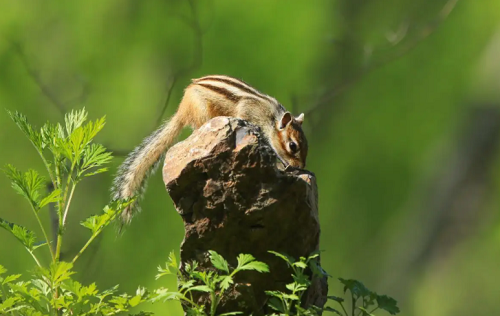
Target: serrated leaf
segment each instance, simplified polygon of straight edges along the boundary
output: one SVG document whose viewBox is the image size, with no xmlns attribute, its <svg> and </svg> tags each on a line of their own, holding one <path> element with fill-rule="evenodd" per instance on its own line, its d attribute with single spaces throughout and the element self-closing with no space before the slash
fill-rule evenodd
<svg viewBox="0 0 500 316">
<path fill-rule="evenodd" d="M 269 268 L 268 265 L 262 262 L 258 261 L 252 261 L 254 262 L 250 262 L 240 267 L 239 266 L 239 270 L 253 270 L 257 271 L 261 273 L 265 273 L 269 272 Z"/>
<path fill-rule="evenodd" d="M 119 205 L 120 209 L 118 212 L 108 205 L 104 207 L 104 213 L 100 215 L 95 215 L 88 218 L 80 223 L 84 227 L 89 228 L 92 232 L 92 234 L 96 234 L 111 223 L 115 219 L 118 214 L 123 208 Z"/>
<path fill-rule="evenodd" d="M 76 129 L 82 126 L 82 124 L 86 121 L 87 117 L 87 113 L 84 107 L 80 110 L 73 110 L 66 114 L 65 117 L 65 124 L 67 135 L 71 135 L 74 131 Z"/>
<path fill-rule="evenodd" d="M 7 270 L 4 266 L 0 265 L 0 275 L 4 274 L 8 271 Z"/>
<path fill-rule="evenodd" d="M 237 260 L 238 264 L 237 269 L 241 269 L 241 267 L 250 262 L 254 261 L 256 259 L 250 254 L 239 254 L 237 258 Z"/>
<path fill-rule="evenodd" d="M 27 118 L 25 115 L 18 112 L 13 112 L 7 111 L 9 115 L 14 122 L 21 130 L 39 152 L 41 152 L 45 146 L 41 133 L 34 130 L 32 126 L 28 123 Z"/>
<path fill-rule="evenodd" d="M 339 279 L 343 285 L 344 283 L 344 293 L 348 290 L 350 290 L 352 294 L 356 297 L 370 296 L 372 292 L 367 289 L 362 283 L 356 280 L 352 279 L 348 279 L 348 280 L 341 278 L 339 278 Z"/>
<path fill-rule="evenodd" d="M 22 226 L 12 223 L 0 218 L 0 226 L 10 232 L 17 239 L 30 251 L 34 250 L 34 246 L 36 239 L 35 233 L 31 231 Z"/>
<path fill-rule="evenodd" d="M 379 308 L 385 310 L 391 314 L 392 315 L 394 315 L 400 312 L 399 306 L 398 308 L 397 305 L 397 301 L 391 297 L 390 297 L 386 295 L 377 295 L 376 301 Z"/>
<path fill-rule="evenodd" d="M 17 193 L 25 197 L 35 210 L 38 211 L 40 207 L 39 206 L 40 197 L 39 190 L 44 187 L 45 179 L 41 176 L 36 171 L 31 169 L 24 173 L 22 173 L 13 166 L 9 164 L 5 166 L 4 171 L 7 176 L 11 181 L 11 185 Z"/>
<path fill-rule="evenodd" d="M 85 147 L 83 153 L 83 157 L 82 162 L 80 168 L 82 174 L 89 171 L 90 169 L 100 167 L 105 164 L 110 162 L 112 158 L 112 154 L 106 151 L 106 148 L 99 144 L 92 144 Z M 92 173 L 97 173 L 104 172 L 99 170 L 106 170 L 106 168 L 103 168 Z"/>
<path fill-rule="evenodd" d="M 70 278 L 70 276 L 74 274 L 76 272 L 71 271 L 72 267 L 73 267 L 72 263 L 68 262 L 60 261 L 56 263 L 52 263 L 50 269 L 50 275 L 53 287 L 54 286 L 56 286 L 60 284 L 64 281 Z"/>
<path fill-rule="evenodd" d="M 49 195 L 42 199 L 39 203 L 39 208 L 43 208 L 45 206 L 50 203 L 54 203 L 58 202 L 61 198 L 61 190 L 59 189 L 54 189 Z"/>
<path fill-rule="evenodd" d="M 229 273 L 228 263 L 221 255 L 214 251 L 210 250 L 209 251 L 209 257 L 211 262 L 213 266 L 219 270 Z"/>
<path fill-rule="evenodd" d="M 169 254 L 168 262 L 168 266 L 169 266 L 175 269 L 178 269 L 178 266 L 177 259 L 174 252 L 172 250 Z"/>
<path fill-rule="evenodd" d="M 233 278 L 230 276 L 223 276 L 223 277 L 220 284 L 221 289 L 225 291 L 226 290 L 230 287 L 230 285 L 234 283 Z"/>
<path fill-rule="evenodd" d="M 283 254 L 273 251 L 267 251 L 270 253 L 281 258 L 285 261 L 290 265 L 292 265 L 295 261 L 295 259 L 287 255 Z"/>
<path fill-rule="evenodd" d="M 20 297 L 16 297 L 13 296 L 9 297 L 2 302 L 0 304 L 0 312 L 4 312 L 11 309 L 17 302 L 21 300 L 21 298 Z"/>
<path fill-rule="evenodd" d="M 192 291 L 207 292 L 212 292 L 212 289 L 209 287 L 205 285 L 197 285 L 199 286 L 194 286 L 189 288 L 188 291 Z"/>
<path fill-rule="evenodd" d="M 307 264 L 305 262 L 301 261 L 296 261 L 298 262 L 293 263 L 293 266 L 299 267 L 300 268 L 305 269 L 307 268 Z"/>
<path fill-rule="evenodd" d="M 1 283 L 4 285 L 8 283 L 12 282 L 16 280 L 20 277 L 21 277 L 21 274 L 17 274 L 13 275 L 10 275 L 4 278 L 3 282 Z"/>
</svg>

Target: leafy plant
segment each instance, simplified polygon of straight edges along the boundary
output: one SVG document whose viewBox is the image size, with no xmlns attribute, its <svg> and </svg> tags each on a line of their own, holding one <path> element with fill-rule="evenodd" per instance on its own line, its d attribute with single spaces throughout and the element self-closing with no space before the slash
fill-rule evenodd
<svg viewBox="0 0 500 316">
<path fill-rule="evenodd" d="M 102 214 L 90 217 L 80 224 L 90 230 L 91 236 L 78 253 L 68 262 L 60 260 L 61 248 L 71 204 L 77 185 L 86 177 L 107 171 L 105 166 L 113 157 L 102 145 L 93 143 L 93 139 L 104 126 L 105 118 L 87 122 L 87 113 L 84 109 L 77 111 L 72 111 L 65 116 L 64 125 L 47 123 L 39 130 L 35 130 L 23 114 L 8 112 L 12 119 L 30 141 L 41 158 L 48 174 L 51 185 L 54 189 L 46 194 L 40 193 L 46 185 L 46 179 L 33 169 L 23 173 L 10 164 L 5 167 L 4 172 L 10 180 L 15 191 L 27 200 L 32 212 L 38 223 L 44 239 L 39 242 L 34 232 L 20 225 L 0 219 L 0 226 L 12 234 L 24 247 L 32 257 L 36 264 L 32 279 L 28 281 L 19 281 L 21 274 L 3 276 L 7 270 L 0 265 L 0 314 L 21 315 L 114 315 L 124 312 L 148 299 L 148 293 L 140 287 L 134 295 L 116 295 L 117 287 L 99 293 L 95 284 L 84 286 L 72 279 L 72 266 L 92 242 L 133 200 L 115 202 L 105 207 Z M 51 241 L 41 220 L 40 210 L 54 202 L 58 220 L 57 235 L 56 239 Z M 45 247 L 50 254 L 50 263 L 44 263 L 38 254 L 37 249 Z"/>
<path fill-rule="evenodd" d="M 178 269 L 178 264 L 174 254 L 170 253 L 169 260 L 164 268 L 158 267 L 159 274 L 156 277 L 157 279 L 165 275 L 174 274 L 178 276 L 179 284 L 178 291 L 168 292 L 166 289 L 158 290 L 153 301 L 161 300 L 177 300 L 182 302 L 187 305 L 187 315 L 211 316 L 215 316 L 217 308 L 226 291 L 229 289 L 234 282 L 234 276 L 238 273 L 245 270 L 252 270 L 264 273 L 269 272 L 268 266 L 264 263 L 256 260 L 251 254 L 240 254 L 237 258 L 237 267 L 231 268 L 226 260 L 215 251 L 209 251 L 209 259 L 215 269 L 211 270 L 200 271 L 198 263 L 195 261 L 185 266 L 185 274 Z M 210 305 L 207 312 L 205 305 L 200 305 L 194 301 L 192 292 L 202 292 L 209 293 L 210 297 Z M 218 315 L 222 316 L 242 314 L 244 313 L 236 311 Z"/>
<path fill-rule="evenodd" d="M 87 122 L 87 112 L 83 109 L 71 112 L 65 116 L 64 125 L 47 123 L 39 130 L 35 130 L 28 122 L 25 116 L 17 112 L 9 114 L 13 120 L 33 145 L 41 158 L 48 174 L 53 190 L 45 194 L 41 193 L 47 182 L 35 169 L 22 172 L 11 165 L 5 166 L 4 171 L 10 180 L 15 191 L 26 199 L 43 235 L 43 240 L 38 240 L 34 232 L 25 227 L 0 218 L 0 226 L 14 236 L 32 257 L 36 265 L 30 280 L 21 282 L 21 274 L 7 275 L 7 270 L 0 264 L 0 315 L 42 316 L 49 315 L 59 316 L 80 315 L 116 315 L 126 313 L 132 308 L 144 302 L 155 302 L 159 300 L 177 300 L 187 306 L 187 315 L 214 316 L 223 297 L 233 284 L 235 275 L 246 270 L 253 270 L 262 273 L 270 272 L 266 263 L 258 261 L 250 254 L 240 254 L 237 258 L 237 266 L 233 268 L 223 257 L 214 251 L 209 251 L 209 259 L 214 268 L 201 269 L 196 261 L 186 264 L 184 272 L 180 272 L 175 255 L 171 253 L 165 268 L 159 267 L 157 278 L 173 273 L 178 276 L 179 284 L 177 292 L 161 288 L 151 292 L 139 287 L 134 295 L 117 294 L 118 286 L 99 292 L 95 283 L 85 286 L 71 278 L 74 274 L 73 265 L 104 228 L 111 224 L 134 199 L 118 201 L 104 207 L 103 213 L 92 216 L 81 222 L 82 226 L 90 230 L 90 238 L 69 262 L 60 260 L 61 250 L 71 204 L 77 185 L 86 177 L 105 172 L 112 155 L 101 145 L 92 142 L 105 123 L 104 117 L 95 121 Z M 318 253 L 297 259 L 275 252 L 269 251 L 284 260 L 292 270 L 293 282 L 285 286 L 289 292 L 275 291 L 265 291 L 270 297 L 268 306 L 276 312 L 271 315 L 319 315 L 323 310 L 315 306 L 303 307 L 302 300 L 304 294 L 311 285 L 311 279 L 305 269 L 310 269 L 314 275 L 322 277 L 326 275 L 317 263 Z M 372 316 L 375 310 L 381 309 L 393 314 L 400 313 L 396 301 L 390 297 L 372 292 L 358 281 L 339 279 L 344 285 L 344 294 L 349 290 L 351 294 L 351 315 L 344 306 L 344 299 L 332 296 L 327 298 L 340 304 L 343 313 L 330 307 L 323 309 L 344 316 L 355 315 Z M 41 220 L 40 211 L 51 203 L 55 205 L 58 223 L 56 240 L 50 240 Z M 199 305 L 194 299 L 194 292 L 208 293 L 210 306 Z M 50 255 L 50 262 L 43 262 L 38 253 L 40 248 L 45 248 Z M 242 314 L 239 310 L 219 315 L 223 316 Z M 140 312 L 137 316 L 153 315 L 147 312 Z"/>
<path fill-rule="evenodd" d="M 379 309 L 384 310 L 392 315 L 394 315 L 400 312 L 400 310 L 395 299 L 386 295 L 380 295 L 368 289 L 359 281 L 351 279 L 346 280 L 346 279 L 339 278 L 340 282 L 344 285 L 344 295 L 348 290 L 351 295 L 351 313 L 349 314 L 344 306 L 344 299 L 336 296 L 330 296 L 327 298 L 340 304 L 342 309 L 342 313 L 337 310 L 328 307 L 328 309 L 342 316 L 354 316 L 355 312 L 359 312 L 355 315 L 370 316 L 374 316 L 373 312 Z M 362 304 L 357 307 L 356 304 Z"/>
<path fill-rule="evenodd" d="M 292 274 L 293 282 L 286 285 L 286 287 L 290 292 L 288 293 L 280 291 L 266 291 L 266 294 L 271 297 L 268 302 L 268 306 L 278 313 L 274 313 L 271 315 L 319 315 L 322 309 L 316 306 L 310 306 L 306 308 L 302 307 L 302 299 L 303 295 L 311 285 L 311 277 L 305 273 L 307 268 L 309 268 L 313 271 L 315 275 L 322 277 L 325 273 L 318 270 L 317 259 L 319 256 L 319 252 L 314 252 L 306 258 L 307 257 L 300 257 L 298 261 L 291 257 L 274 251 L 268 251 L 271 253 L 283 259 L 292 270 Z"/>
<path fill-rule="evenodd" d="M 305 292 L 311 285 L 311 277 L 304 272 L 309 268 L 313 276 L 320 277 L 328 276 L 319 265 L 317 261 L 320 253 L 314 252 L 307 257 L 300 257 L 298 261 L 289 256 L 272 251 L 269 252 L 283 259 L 292 270 L 292 276 L 294 281 L 286 286 L 289 292 L 275 291 L 265 291 L 271 297 L 267 305 L 277 312 L 271 315 L 295 315 L 314 316 L 319 315 L 324 311 L 330 312 L 342 316 L 374 316 L 373 312 L 379 309 L 384 310 L 394 315 L 400 312 L 395 299 L 385 295 L 381 295 L 369 290 L 360 282 L 352 279 L 346 280 L 341 278 L 339 279 L 344 285 L 344 294 L 348 289 L 351 294 L 351 313 L 349 314 L 344 306 L 344 298 L 333 296 L 326 297 L 340 304 L 342 311 L 327 306 L 322 309 L 316 306 L 303 307 L 302 297 Z M 356 306 L 357 302 L 361 302 L 361 306 Z"/>
</svg>

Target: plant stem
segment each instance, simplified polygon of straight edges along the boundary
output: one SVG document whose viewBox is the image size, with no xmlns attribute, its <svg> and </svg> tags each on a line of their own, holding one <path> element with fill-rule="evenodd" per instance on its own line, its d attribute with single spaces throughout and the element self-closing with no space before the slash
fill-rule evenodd
<svg viewBox="0 0 500 316">
<path fill-rule="evenodd" d="M 353 316 L 355 315 L 355 306 L 356 300 L 354 300 L 354 296 L 352 292 L 351 293 L 352 309 L 351 311 L 352 315 Z"/>
<path fill-rule="evenodd" d="M 213 291 L 210 293 L 211 299 L 211 316 L 215 316 L 216 314 L 217 303 L 216 300 L 217 300 L 216 296 L 215 291 Z"/>
<path fill-rule="evenodd" d="M 90 245 L 100 232 L 100 231 L 92 235 L 91 237 L 78 253 L 75 256 L 72 261 L 73 265 L 78 258 L 79 258 L 89 245 Z"/>
<path fill-rule="evenodd" d="M 30 254 L 33 258 L 39 267 L 42 267 L 39 261 L 36 257 L 33 252 L 27 249 Z"/>
<path fill-rule="evenodd" d="M 38 148 L 37 147 L 37 152 L 38 152 L 49 174 L 49 176 L 54 186 L 55 186 L 55 179 L 49 164 L 47 160 L 45 158 L 42 152 L 38 150 Z M 34 146 L 33 142 L 32 143 Z M 36 149 L 36 146 L 35 147 Z"/>
<path fill-rule="evenodd" d="M 54 263 L 58 261 L 59 261 L 61 249 L 62 239 L 61 225 L 60 227 L 59 225 L 58 230 L 58 234 L 56 246 L 55 258 Z"/>
<path fill-rule="evenodd" d="M 370 311 L 369 313 L 371 314 L 378 309 L 379 309 L 378 305 L 377 307 Z"/>
<path fill-rule="evenodd" d="M 69 209 L 70 204 L 73 196 L 74 190 L 75 192 L 76 185 L 77 184 L 73 183 L 68 200 L 66 203 L 66 207 L 64 213 L 62 222 L 62 226 L 64 227 L 66 220 Z"/>
<path fill-rule="evenodd" d="M 49 250 L 53 261 L 55 261 L 55 255 L 53 250 L 51 246 L 50 248 L 50 241 L 38 214 L 33 205 L 32 204 L 32 209 L 34 214 L 41 229 L 45 239 L 48 245 Z"/>
<path fill-rule="evenodd" d="M 345 308 L 341 302 L 338 303 L 341 305 L 341 306 L 346 316 L 348 316 L 348 314 Z"/>
</svg>

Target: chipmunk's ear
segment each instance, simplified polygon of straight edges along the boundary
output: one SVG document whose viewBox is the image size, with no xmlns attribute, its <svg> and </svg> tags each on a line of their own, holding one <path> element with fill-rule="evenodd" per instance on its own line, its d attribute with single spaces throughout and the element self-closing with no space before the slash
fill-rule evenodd
<svg viewBox="0 0 500 316">
<path fill-rule="evenodd" d="M 299 123 L 301 126 L 304 120 L 304 113 L 302 113 L 297 117 L 294 119 L 298 122 L 296 123 Z"/>
<path fill-rule="evenodd" d="M 292 116 L 290 112 L 285 112 L 282 117 L 279 125 L 280 127 L 280 129 L 284 129 L 292 120 Z"/>
</svg>

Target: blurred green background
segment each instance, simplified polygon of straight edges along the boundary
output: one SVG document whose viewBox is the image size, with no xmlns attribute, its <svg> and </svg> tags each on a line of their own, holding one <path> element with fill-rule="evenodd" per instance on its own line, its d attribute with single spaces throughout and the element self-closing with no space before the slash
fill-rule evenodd
<svg viewBox="0 0 500 316">
<path fill-rule="evenodd" d="M 50 1 L 5 0 L 0 9 L 0 107 L 25 113 L 33 124 L 62 120 L 61 111 L 86 106 L 92 118 L 107 115 L 107 125 L 98 140 L 119 154 L 128 152 L 159 125 L 158 119 L 169 90 L 173 86 L 164 119 L 173 113 L 190 79 L 209 74 L 225 74 L 241 78 L 266 93 L 274 96 L 296 114 L 306 112 L 305 126 L 310 145 L 308 167 L 318 178 L 324 268 L 335 277 L 357 278 L 371 289 L 396 297 L 404 315 L 500 315 L 500 275 L 500 158 L 498 154 L 500 119 L 500 0 L 429 0 L 203 1 Z M 175 280 L 154 280 L 157 265 L 164 263 L 171 249 L 177 251 L 183 236 L 182 223 L 165 191 L 160 174 L 151 177 L 142 212 L 120 238 L 109 228 L 77 265 L 78 279 L 88 283 L 96 280 L 100 289 L 119 283 L 123 291 L 133 291 L 138 286 L 175 288 Z M 76 196 L 63 253 L 74 254 L 86 239 L 88 233 L 78 223 L 91 214 L 98 213 L 108 201 L 112 175 L 124 157 L 117 156 L 111 172 L 83 182 Z M 23 170 L 32 167 L 43 170 L 37 154 L 2 108 L 0 112 L 0 166 L 10 162 Z M 1 218 L 38 230 L 24 200 L 13 191 L 6 177 L 0 177 Z M 5 231 L 0 231 L 0 263 L 13 273 L 25 271 L 33 266 L 28 253 Z M 181 315 L 181 307 L 173 303 L 150 306 L 159 315 Z M 330 295 L 340 295 L 342 289 L 335 278 L 330 280 Z"/>
</svg>

